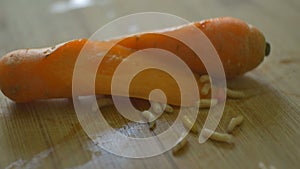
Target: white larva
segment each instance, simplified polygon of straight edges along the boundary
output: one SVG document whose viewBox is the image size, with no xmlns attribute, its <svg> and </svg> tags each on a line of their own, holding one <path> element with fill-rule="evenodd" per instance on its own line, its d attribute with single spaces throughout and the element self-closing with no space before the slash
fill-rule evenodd
<svg viewBox="0 0 300 169">
<path fill-rule="evenodd" d="M 216 99 L 202 99 L 196 103 L 199 105 L 199 108 L 209 108 L 214 106 L 218 104 L 218 100 Z"/>
<path fill-rule="evenodd" d="M 211 84 L 209 83 L 205 83 L 201 89 L 200 93 L 202 94 L 200 95 L 207 95 L 208 94 L 210 89 L 211 89 Z"/>
<path fill-rule="evenodd" d="M 218 133 L 220 132 L 213 131 L 209 129 L 203 129 L 204 138 L 205 137 L 209 137 L 209 139 L 216 141 L 229 143 L 229 144 L 233 143 L 233 136 L 229 134 L 225 133 Z M 210 134 L 210 138 L 209 136 Z"/>
<path fill-rule="evenodd" d="M 184 147 L 187 143 L 188 142 L 186 137 L 185 137 L 175 145 L 172 149 L 172 150 L 173 155 L 177 155 L 175 154 Z"/>
<path fill-rule="evenodd" d="M 163 107 L 165 112 L 169 113 L 173 113 L 174 111 L 174 109 L 171 105 L 167 104 L 163 104 L 162 107 Z"/>
<path fill-rule="evenodd" d="M 260 169 L 267 169 L 267 168 L 263 162 L 259 162 L 258 166 L 259 166 Z"/>
<path fill-rule="evenodd" d="M 245 98 L 246 97 L 245 93 L 241 92 L 242 91 L 238 91 L 232 90 L 227 88 L 226 91 L 227 97 L 229 98 L 236 99 Z"/>
<path fill-rule="evenodd" d="M 157 102 L 151 102 L 152 109 L 154 113 L 158 114 L 162 112 L 163 112 L 163 108 L 161 104 Z"/>
<path fill-rule="evenodd" d="M 190 129 L 193 133 L 197 134 L 198 132 L 198 130 L 195 124 L 192 123 L 192 122 L 187 115 L 184 115 L 182 118 L 183 125 L 188 129 Z"/>
<path fill-rule="evenodd" d="M 199 80 L 201 83 L 205 83 L 210 82 L 210 78 L 209 75 L 204 75 L 200 76 Z"/>
<path fill-rule="evenodd" d="M 197 134 L 198 132 L 197 126 L 194 124 L 192 122 L 188 116 L 186 115 L 184 115 L 181 120 L 182 120 L 183 126 L 190 130 L 194 133 Z"/>
<path fill-rule="evenodd" d="M 237 126 L 241 125 L 242 121 L 243 123 L 244 117 L 241 115 L 238 116 L 233 118 L 232 118 L 229 123 L 227 128 L 227 132 L 231 133 Z"/>
<path fill-rule="evenodd" d="M 153 129 L 154 128 L 156 123 L 155 120 L 155 116 L 149 111 L 146 110 L 142 112 L 142 116 L 148 121 L 149 127 L 151 129 Z"/>
<path fill-rule="evenodd" d="M 271 164 L 268 168 L 263 162 L 259 162 L 258 165 L 259 168 L 262 169 L 269 169 L 267 168 L 272 169 L 276 169 L 276 167 L 272 165 Z"/>
</svg>

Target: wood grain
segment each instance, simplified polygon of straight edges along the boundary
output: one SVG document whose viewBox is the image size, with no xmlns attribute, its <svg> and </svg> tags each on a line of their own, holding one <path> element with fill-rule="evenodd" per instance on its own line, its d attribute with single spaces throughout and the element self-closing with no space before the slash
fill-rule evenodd
<svg viewBox="0 0 300 169">
<path fill-rule="evenodd" d="M 271 4 L 267 1 L 251 0 L 231 0 L 227 1 L 215 0 L 208 1 L 202 0 L 192 0 L 188 1 L 180 0 L 152 1 L 140 0 L 124 1 L 120 0 L 100 1 L 89 7 L 71 10 L 63 13 L 51 13 L 51 7 L 55 2 L 48 0 L 40 1 L 2 0 L 0 4 L 0 56 L 14 49 L 50 46 L 54 44 L 76 38 L 88 37 L 101 26 L 117 17 L 136 12 L 153 11 L 168 12 L 192 21 L 221 16 L 231 16 L 241 18 L 258 27 L 263 31 L 272 46 L 271 54 L 258 68 L 242 77 L 228 82 L 230 87 L 244 91 L 252 96 L 241 100 L 228 100 L 221 122 L 217 130 L 223 132 L 232 117 L 241 114 L 245 117 L 244 122 L 234 133 L 236 143 L 232 145 L 210 141 L 203 144 L 198 143 L 198 136 L 194 134 L 188 134 L 188 145 L 175 157 L 170 151 L 155 157 L 140 159 L 132 159 L 116 156 L 96 146 L 86 134 L 79 123 L 71 101 L 66 99 L 42 101 L 26 104 L 16 104 L 7 99 L 4 95 L 0 94 L 0 168 L 10 167 L 31 168 L 154 168 L 170 168 L 241 169 L 256 169 L 260 160 L 267 165 L 272 164 L 279 169 L 288 168 L 300 168 L 300 150 L 299 146 L 300 138 L 300 94 L 299 90 L 300 62 L 299 58 L 300 52 L 299 45 L 300 35 L 298 30 L 300 26 L 299 18 L 300 2 L 295 0 L 274 0 Z M 158 120 L 156 129 L 150 132 L 147 127 L 130 122 L 117 113 L 113 107 L 108 107 L 102 110 L 107 120 L 111 123 L 114 128 L 126 135 L 137 137 L 145 135 L 155 135 L 166 129 L 174 120 L 177 114 L 163 114 Z M 207 110 L 200 110 L 196 125 L 201 128 L 206 118 Z M 143 106 L 147 102 L 137 101 L 139 106 Z"/>
</svg>

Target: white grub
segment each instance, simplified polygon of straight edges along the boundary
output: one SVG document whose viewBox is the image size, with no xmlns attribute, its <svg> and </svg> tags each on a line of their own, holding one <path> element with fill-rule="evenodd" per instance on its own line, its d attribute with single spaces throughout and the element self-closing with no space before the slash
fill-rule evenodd
<svg viewBox="0 0 300 169">
<path fill-rule="evenodd" d="M 228 98 L 237 99 L 241 98 L 245 98 L 246 97 L 245 93 L 241 92 L 242 91 L 238 91 L 232 90 L 227 88 L 226 93 Z"/>
<path fill-rule="evenodd" d="M 204 137 L 209 137 L 209 139 L 216 141 L 229 143 L 229 144 L 233 143 L 233 136 L 229 134 L 225 133 L 221 133 L 214 131 L 213 131 L 209 129 L 204 128 L 203 131 Z"/>
<path fill-rule="evenodd" d="M 113 105 L 113 100 L 111 98 L 107 98 L 103 97 L 98 100 L 97 101 L 97 102 L 92 105 L 92 111 L 94 112 L 98 110 L 98 106 L 100 108 L 111 106 Z"/>
<path fill-rule="evenodd" d="M 261 169 L 268 169 L 263 162 L 259 162 L 258 167 Z"/>
<path fill-rule="evenodd" d="M 199 81 L 202 83 L 206 83 L 210 82 L 210 78 L 209 75 L 202 75 L 201 77 L 200 75 Z"/>
<path fill-rule="evenodd" d="M 233 118 L 232 118 L 229 123 L 227 128 L 227 132 L 231 133 L 237 126 L 241 125 L 242 121 L 243 123 L 244 117 L 241 115 L 238 116 Z"/>
<path fill-rule="evenodd" d="M 211 84 L 209 83 L 205 83 L 201 89 L 200 93 L 203 95 L 207 95 L 209 92 L 211 88 Z"/>
<path fill-rule="evenodd" d="M 151 103 L 152 109 L 154 113 L 158 114 L 163 112 L 163 108 L 161 104 L 157 102 L 153 102 L 153 100 Z"/>
<path fill-rule="evenodd" d="M 185 127 L 190 130 L 194 133 L 197 134 L 198 132 L 198 130 L 195 124 L 193 124 L 189 117 L 186 115 L 184 115 L 181 120 L 182 120 L 184 127 Z"/>
<path fill-rule="evenodd" d="M 152 129 L 155 127 L 156 122 L 155 121 L 155 117 L 152 113 L 152 112 L 146 110 L 142 112 L 142 116 L 146 119 L 149 125 L 149 128 Z"/>
<path fill-rule="evenodd" d="M 209 108 L 214 106 L 218 104 L 218 100 L 216 99 L 202 99 L 197 103 L 199 106 L 199 108 Z"/>
<path fill-rule="evenodd" d="M 277 168 L 273 165 L 270 165 L 268 168 L 263 162 L 259 162 L 258 165 L 259 168 L 262 169 L 275 169 Z"/>
<path fill-rule="evenodd" d="M 178 151 L 185 147 L 185 146 L 187 143 L 188 142 L 186 137 L 183 138 L 179 141 L 177 143 L 172 149 L 172 154 L 175 155 L 176 155 Z"/>
<path fill-rule="evenodd" d="M 173 113 L 174 111 L 174 109 L 171 105 L 167 104 L 163 104 L 162 107 L 163 107 L 165 112 L 169 113 Z"/>
</svg>

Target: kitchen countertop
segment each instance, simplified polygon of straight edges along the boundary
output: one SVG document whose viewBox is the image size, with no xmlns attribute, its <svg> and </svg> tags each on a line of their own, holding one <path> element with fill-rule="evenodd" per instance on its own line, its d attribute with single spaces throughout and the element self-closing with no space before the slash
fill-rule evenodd
<svg viewBox="0 0 300 169">
<path fill-rule="evenodd" d="M 76 0 L 64 1 L 2 0 L 0 4 L 0 56 L 12 50 L 22 48 L 35 48 L 49 46 L 72 39 L 88 37 L 103 25 L 119 17 L 138 12 L 152 11 L 170 13 L 192 21 L 197 21 L 209 18 L 223 16 L 233 16 L 244 20 L 258 27 L 265 35 L 272 47 L 271 53 L 259 67 L 243 76 L 228 82 L 229 87 L 247 92 L 255 90 L 255 95 L 245 99 L 233 100 L 227 100 L 225 110 L 217 131 L 223 131 L 231 118 L 239 114 L 245 117 L 244 123 L 233 133 L 235 140 L 233 145 L 209 141 L 203 144 L 199 144 L 197 135 L 188 134 L 188 145 L 176 157 L 169 151 L 155 157 L 140 159 L 131 159 L 114 155 L 96 146 L 86 134 L 79 123 L 71 100 L 65 99 L 46 101 L 41 101 L 25 104 L 16 104 L 0 93 L 0 168 L 117 168 L 199 168 L 214 169 L 237 168 L 252 169 L 259 168 L 259 162 L 274 166 L 278 169 L 291 168 L 300 168 L 300 150 L 299 146 L 300 138 L 300 79 L 300 50 L 299 46 L 300 38 L 299 30 L 300 26 L 299 18 L 300 1 L 292 0 L 280 0 L 268 1 L 250 0 L 246 1 L 238 0 L 230 0 L 226 1 L 216 0 L 207 1 L 201 0 L 171 0 L 159 1 L 133 0 L 129 1 L 115 0 L 84 1 Z M 107 119 L 113 123 L 113 127 L 122 132 L 150 132 L 143 128 L 139 130 L 134 124 L 124 122 L 122 116 L 118 115 L 115 109 L 108 107 L 103 110 Z M 157 122 L 162 124 L 174 119 L 174 115 L 165 115 Z M 197 125 L 204 121 L 206 110 L 201 110 L 197 120 Z M 159 124 L 156 130 L 160 129 Z"/>
</svg>

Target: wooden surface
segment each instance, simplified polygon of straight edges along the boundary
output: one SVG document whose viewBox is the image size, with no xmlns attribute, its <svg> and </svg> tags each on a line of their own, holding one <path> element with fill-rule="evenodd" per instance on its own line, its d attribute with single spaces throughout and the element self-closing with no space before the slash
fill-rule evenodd
<svg viewBox="0 0 300 169">
<path fill-rule="evenodd" d="M 16 104 L 11 101 L 1 94 L 0 99 L 0 168 L 116 168 L 173 168 L 232 169 L 236 168 L 253 169 L 259 168 L 258 163 L 263 162 L 267 165 L 272 164 L 279 169 L 290 168 L 300 168 L 300 93 L 299 89 L 300 65 L 299 31 L 300 27 L 299 17 L 300 1 L 294 0 L 275 0 L 271 1 L 251 0 L 212 0 L 208 1 L 202 0 L 167 0 L 161 1 L 133 0 L 129 1 L 111 0 L 92 1 L 95 5 L 65 11 L 61 13 L 53 13 L 53 5 L 60 1 L 50 1 L 0 0 L 0 56 L 14 49 L 50 46 L 54 44 L 76 38 L 88 37 L 101 26 L 118 17 L 135 12 L 156 11 L 171 13 L 192 21 L 221 16 L 232 16 L 240 18 L 260 28 L 263 32 L 272 46 L 271 54 L 258 68 L 242 77 L 228 83 L 232 88 L 240 89 L 246 92 L 255 91 L 255 95 L 246 99 L 228 101 L 218 130 L 223 132 L 231 117 L 241 113 L 245 118 L 244 123 L 234 132 L 235 144 L 231 145 L 209 141 L 202 145 L 197 142 L 197 136 L 192 134 L 188 136 L 188 146 L 177 156 L 173 156 L 170 151 L 155 157 L 143 159 L 130 159 L 116 156 L 95 146 L 80 126 L 71 101 L 67 100 L 58 100 L 38 102 L 27 104 Z M 103 110 L 107 119 L 113 123 L 113 127 L 125 133 L 129 130 L 137 135 L 144 132 L 150 132 L 146 128 L 141 130 L 131 123 L 127 123 L 110 107 Z M 158 120 L 159 124 L 164 124 L 174 119 L 174 115 L 164 115 Z M 197 125 L 201 126 L 205 118 L 206 111 L 202 110 L 197 120 Z M 160 130 L 159 125 L 156 130 Z"/>
</svg>

